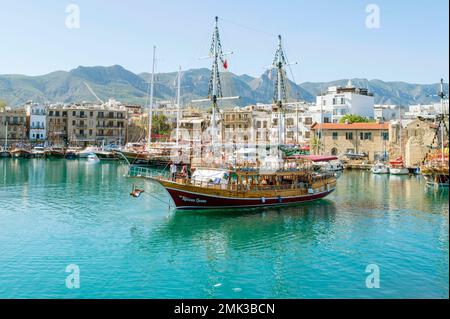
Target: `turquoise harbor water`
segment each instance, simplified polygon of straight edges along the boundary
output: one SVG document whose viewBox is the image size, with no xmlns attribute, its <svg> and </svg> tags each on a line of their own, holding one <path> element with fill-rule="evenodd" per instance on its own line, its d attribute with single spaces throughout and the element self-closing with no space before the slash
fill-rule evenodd
<svg viewBox="0 0 450 319">
<path fill-rule="evenodd" d="M 367 172 L 345 172 L 338 182 L 337 191 L 325 200 L 291 207 L 230 211 L 186 212 L 170 212 L 164 203 L 168 198 L 163 189 L 149 181 L 126 178 L 127 167 L 116 163 L 90 163 L 81 161 L 1 159 L 0 164 L 0 298 L 288 298 L 449 298 L 449 249 L 448 190 L 427 190 L 424 181 L 419 177 L 374 176 Z M 80 289 L 67 289 L 65 267 L 74 263 L 80 268 Z M 374 263 L 380 268 L 380 288 L 366 289 L 366 267 Z M 129 196 L 133 183 L 144 187 L 147 193 L 136 199 Z M 151 193 L 163 201 L 157 200 L 147 194 Z"/>
</svg>

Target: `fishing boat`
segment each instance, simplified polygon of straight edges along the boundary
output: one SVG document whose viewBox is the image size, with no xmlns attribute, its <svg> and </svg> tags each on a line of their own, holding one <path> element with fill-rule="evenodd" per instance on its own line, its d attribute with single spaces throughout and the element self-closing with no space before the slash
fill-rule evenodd
<svg viewBox="0 0 450 319">
<path fill-rule="evenodd" d="M 55 146 L 45 150 L 46 157 L 50 159 L 60 159 L 65 157 L 65 149 L 62 147 Z"/>
<path fill-rule="evenodd" d="M 448 137 L 449 131 L 445 121 L 446 115 L 446 109 L 448 113 L 448 106 L 445 108 L 444 101 L 445 97 L 443 79 L 441 79 L 440 87 L 440 91 L 438 95 L 441 99 L 441 113 L 436 117 L 437 123 L 434 136 L 433 141 L 438 141 L 437 146 L 434 150 L 432 144 L 430 151 L 426 154 L 421 167 L 420 166 L 420 171 L 426 181 L 427 185 L 438 187 L 449 187 L 449 152 Z M 447 143 L 445 140 L 445 134 L 447 134 Z"/>
<path fill-rule="evenodd" d="M 30 158 L 32 157 L 32 153 L 31 151 L 24 148 L 16 148 L 10 152 L 11 156 L 11 157 L 16 158 Z"/>
<path fill-rule="evenodd" d="M 389 166 L 382 162 L 377 162 L 379 163 L 376 163 L 372 166 L 371 171 L 374 174 L 389 174 Z"/>
<path fill-rule="evenodd" d="M 6 149 L 2 148 L 1 150 L 0 148 L 0 158 L 7 158 L 11 156 L 10 152 Z"/>
<path fill-rule="evenodd" d="M 95 150 L 93 152 L 97 157 L 100 161 L 115 161 L 120 159 L 117 153 L 117 152 L 118 151 L 111 147 L 105 147 L 105 145 L 104 140 L 103 140 L 101 149 Z"/>
<path fill-rule="evenodd" d="M 423 177 L 425 178 L 427 185 L 439 187 L 449 187 L 449 161 L 448 156 L 443 160 L 440 158 L 436 158 L 435 160 L 429 161 L 425 164 L 421 166 L 420 170 Z"/>
<path fill-rule="evenodd" d="M 81 150 L 81 148 L 79 147 L 70 147 L 66 150 L 65 154 L 65 158 L 68 159 L 75 159 L 79 157 L 79 155 L 78 155 Z"/>
<path fill-rule="evenodd" d="M 89 158 L 90 155 L 95 155 L 94 152 L 99 149 L 96 147 L 90 146 L 78 151 L 77 154 L 78 158 L 82 159 L 85 158 Z"/>
<path fill-rule="evenodd" d="M 389 173 L 392 175 L 407 175 L 409 174 L 409 170 L 404 164 L 404 162 L 402 156 L 401 156 L 397 158 L 396 159 L 389 162 Z"/>
<path fill-rule="evenodd" d="M 102 150 L 97 150 L 99 151 L 95 151 L 94 153 L 100 161 L 115 161 L 120 159 L 114 151 Z"/>
<path fill-rule="evenodd" d="M 377 162 L 379 163 L 376 163 L 372 166 L 371 171 L 374 174 L 389 174 L 389 166 L 382 162 Z"/>
<path fill-rule="evenodd" d="M 33 159 L 34 158 L 45 158 L 46 154 L 45 152 L 45 148 L 41 146 L 35 146 L 31 151 Z"/>
</svg>

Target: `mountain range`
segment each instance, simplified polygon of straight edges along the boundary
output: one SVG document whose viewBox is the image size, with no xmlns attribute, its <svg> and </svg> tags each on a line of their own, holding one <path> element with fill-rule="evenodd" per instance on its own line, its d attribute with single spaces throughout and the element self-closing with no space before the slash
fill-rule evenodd
<svg viewBox="0 0 450 319">
<path fill-rule="evenodd" d="M 136 74 L 118 65 L 113 66 L 79 67 L 70 71 L 58 71 L 39 76 L 13 75 L 0 75 L 0 100 L 4 100 L 9 106 L 19 106 L 30 100 L 37 102 L 70 102 L 95 101 L 96 99 L 90 91 L 88 85 L 100 99 L 105 100 L 113 98 L 124 103 L 145 105 L 147 100 L 150 74 L 146 73 Z M 417 84 L 402 82 L 385 82 L 381 80 L 372 80 L 353 78 L 353 86 L 367 88 L 374 94 L 376 104 L 394 104 L 405 106 L 412 104 L 429 103 L 439 101 L 437 95 L 439 87 L 438 83 L 430 84 Z M 256 78 L 248 75 L 237 75 L 230 72 L 223 72 L 221 76 L 223 96 L 240 96 L 239 100 L 227 101 L 227 105 L 235 105 L 242 106 L 258 103 L 271 103 L 274 95 L 274 81 L 268 71 Z M 182 100 L 185 104 L 194 99 L 205 98 L 208 94 L 208 90 L 210 78 L 210 69 L 203 68 L 187 70 L 183 72 L 181 84 Z M 307 102 L 314 102 L 317 94 L 331 86 L 345 86 L 349 79 L 343 79 L 330 82 L 306 82 L 298 84 L 288 80 L 288 95 L 290 100 L 303 100 Z M 173 100 L 176 95 L 176 83 L 177 72 L 156 74 L 155 89 L 155 99 L 160 100 Z M 449 84 L 445 84 L 446 92 Z"/>
</svg>

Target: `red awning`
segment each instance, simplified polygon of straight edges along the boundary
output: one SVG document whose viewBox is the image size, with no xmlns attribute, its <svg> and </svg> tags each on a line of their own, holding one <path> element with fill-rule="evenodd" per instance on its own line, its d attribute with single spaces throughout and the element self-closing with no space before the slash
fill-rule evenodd
<svg viewBox="0 0 450 319">
<path fill-rule="evenodd" d="M 297 157 L 309 160 L 315 162 L 326 162 L 334 160 L 338 160 L 338 157 L 334 156 L 320 155 L 301 155 Z"/>
</svg>

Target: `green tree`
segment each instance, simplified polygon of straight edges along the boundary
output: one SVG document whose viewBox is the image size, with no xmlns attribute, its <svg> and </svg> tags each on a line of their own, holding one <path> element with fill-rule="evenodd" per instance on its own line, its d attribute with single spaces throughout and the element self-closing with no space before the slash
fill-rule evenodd
<svg viewBox="0 0 450 319">
<path fill-rule="evenodd" d="M 159 115 L 153 115 L 152 120 L 152 134 L 166 135 L 170 133 L 171 127 L 171 125 L 169 124 L 166 116 L 162 114 L 157 114 Z"/>
<path fill-rule="evenodd" d="M 346 114 L 348 115 L 344 115 L 340 120 L 339 123 L 345 123 L 348 119 L 348 123 L 368 123 L 372 121 L 369 118 L 362 116 L 354 114 Z"/>
<path fill-rule="evenodd" d="M 6 107 L 7 103 L 3 100 L 0 100 L 0 110 L 2 110 Z"/>
<path fill-rule="evenodd" d="M 311 150 L 312 150 L 314 154 L 320 154 L 321 150 L 323 149 L 323 145 L 321 140 L 320 140 L 318 136 L 314 136 L 310 143 Z"/>
</svg>

